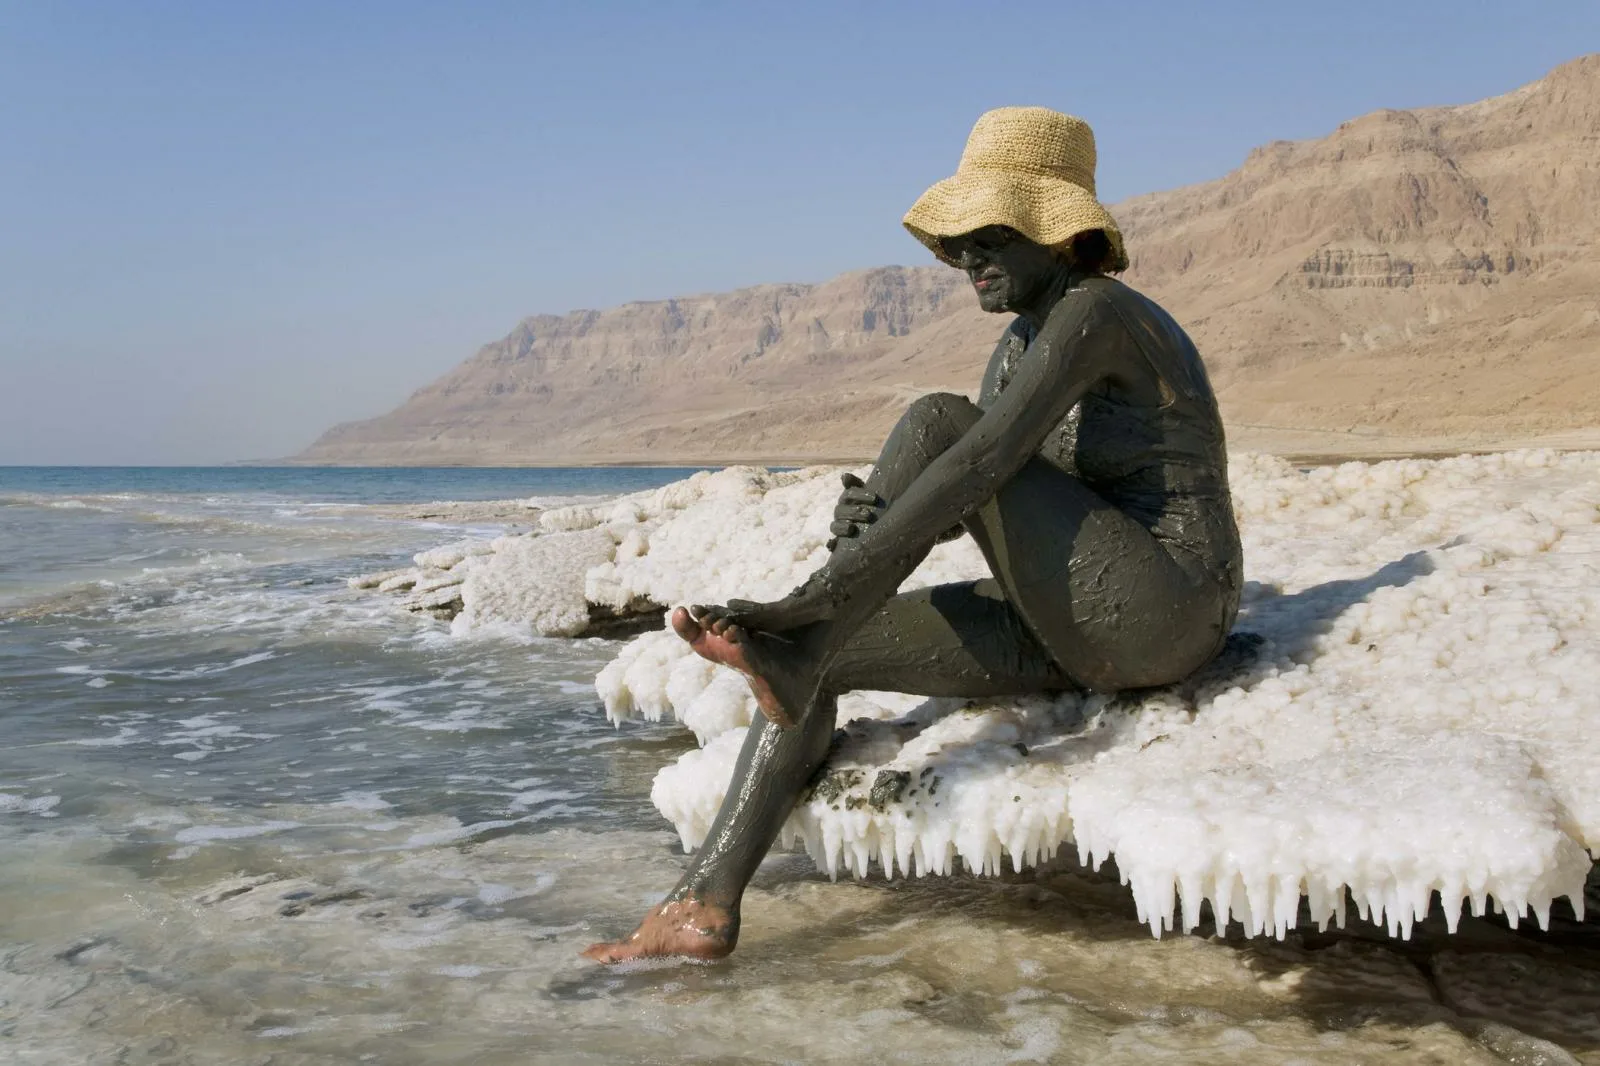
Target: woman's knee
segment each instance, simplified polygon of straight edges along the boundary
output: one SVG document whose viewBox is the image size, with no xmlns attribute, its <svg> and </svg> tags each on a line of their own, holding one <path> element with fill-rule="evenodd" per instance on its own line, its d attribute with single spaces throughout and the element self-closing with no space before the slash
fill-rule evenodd
<svg viewBox="0 0 1600 1066">
<path fill-rule="evenodd" d="M 913 429 L 931 444 L 936 444 L 941 450 L 954 444 L 981 418 L 982 410 L 964 395 L 945 392 L 937 392 L 924 395 L 911 402 L 901 420 L 904 425 Z"/>
</svg>

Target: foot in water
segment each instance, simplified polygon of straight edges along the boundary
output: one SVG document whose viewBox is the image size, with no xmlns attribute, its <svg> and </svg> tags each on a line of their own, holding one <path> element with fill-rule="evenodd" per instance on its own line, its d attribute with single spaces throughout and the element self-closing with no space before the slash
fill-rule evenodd
<svg viewBox="0 0 1600 1066">
<path fill-rule="evenodd" d="M 783 728 L 793 728 L 814 698 L 818 686 L 812 656 L 800 646 L 779 641 L 764 634 L 752 634 L 722 616 L 715 608 L 697 607 L 699 618 L 687 608 L 677 607 L 670 618 L 673 629 L 700 657 L 736 669 L 745 676 L 762 712 L 769 720 Z"/>
<path fill-rule="evenodd" d="M 620 941 L 596 943 L 582 952 L 584 956 L 600 963 L 609 964 L 641 958 L 679 956 L 709 960 L 724 957 L 734 949 L 738 933 L 737 909 L 731 910 L 689 897 L 681 900 L 669 900 L 652 909 L 635 932 Z"/>
</svg>

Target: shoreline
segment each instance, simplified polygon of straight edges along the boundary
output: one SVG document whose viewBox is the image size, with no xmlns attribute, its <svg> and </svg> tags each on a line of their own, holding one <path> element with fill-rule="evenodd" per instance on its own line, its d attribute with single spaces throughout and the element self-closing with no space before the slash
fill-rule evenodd
<svg viewBox="0 0 1600 1066">
<path fill-rule="evenodd" d="M 1548 449 L 1562 453 L 1600 450 L 1600 427 L 1532 437 L 1494 438 L 1389 437 L 1340 431 L 1288 430 L 1264 426 L 1230 427 L 1229 454 L 1257 453 L 1276 456 L 1298 466 L 1325 466 L 1354 461 L 1371 463 L 1397 459 L 1439 459 L 1462 455 L 1483 455 L 1533 449 Z M 820 465 L 850 466 L 871 464 L 875 457 L 796 453 L 710 457 L 679 457 L 648 459 L 629 457 L 590 458 L 567 456 L 506 463 L 426 462 L 362 463 L 295 459 L 253 460 L 222 464 L 227 466 L 340 469 L 719 469 L 738 465 L 787 470 Z"/>
<path fill-rule="evenodd" d="M 857 457 L 781 455 L 761 457 L 738 456 L 709 459 L 674 458 L 663 460 L 623 458 L 591 459 L 571 458 L 499 463 L 434 462 L 359 463 L 339 461 L 304 460 L 292 458 L 235 461 L 218 465 L 225 467 L 300 469 L 654 469 L 714 470 L 734 466 L 756 466 L 768 468 L 796 469 L 807 466 L 826 465 L 859 465 L 873 462 L 873 457 Z"/>
</svg>

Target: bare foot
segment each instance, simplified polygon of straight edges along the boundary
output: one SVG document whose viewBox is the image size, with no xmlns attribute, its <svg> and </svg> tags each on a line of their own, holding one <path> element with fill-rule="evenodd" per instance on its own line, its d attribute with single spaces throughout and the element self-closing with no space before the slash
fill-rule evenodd
<svg viewBox="0 0 1600 1066">
<path fill-rule="evenodd" d="M 738 933 L 737 912 L 692 898 L 677 901 L 669 900 L 652 909 L 635 932 L 621 941 L 595 943 L 581 953 L 586 957 L 605 965 L 645 957 L 678 956 L 705 959 L 723 958 L 734 949 Z"/>
<path fill-rule="evenodd" d="M 814 674 L 784 662 L 786 658 L 803 659 L 805 654 L 772 647 L 758 634 L 751 634 L 711 609 L 696 607 L 704 614 L 698 619 L 688 608 L 680 607 L 672 612 L 670 621 L 674 630 L 702 658 L 736 669 L 745 676 L 762 712 L 769 720 L 783 728 L 791 728 L 814 697 L 816 687 Z"/>
</svg>

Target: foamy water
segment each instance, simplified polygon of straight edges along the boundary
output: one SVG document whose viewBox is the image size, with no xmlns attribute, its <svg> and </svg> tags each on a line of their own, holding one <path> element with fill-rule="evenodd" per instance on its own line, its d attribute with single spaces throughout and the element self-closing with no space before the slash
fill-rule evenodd
<svg viewBox="0 0 1600 1066">
<path fill-rule="evenodd" d="M 1082 1062 L 1600 1062 L 1600 951 L 1581 935 L 1517 936 L 1491 920 L 1401 947 L 1373 932 L 1338 938 L 1293 935 L 1283 944 L 1189 936 L 1152 941 L 1112 870 L 1090 876 L 1070 861 L 1012 877 L 829 884 L 802 854 L 770 857 L 749 894 L 740 951 L 716 966 L 666 963 L 606 971 L 576 956 L 590 940 L 621 933 L 676 880 L 686 859 L 647 797 L 655 771 L 695 746 L 678 727 L 605 721 L 592 680 L 622 645 L 603 640 L 451 635 L 449 626 L 345 587 L 347 576 L 404 564 L 413 553 L 462 536 L 492 536 L 516 521 L 458 524 L 396 516 L 402 505 L 446 498 L 568 498 L 664 484 L 682 472 L 388 472 L 0 473 L 0 849 L 0 1061 L 24 1063 L 467 1063 L 701 1061 Z"/>
</svg>

